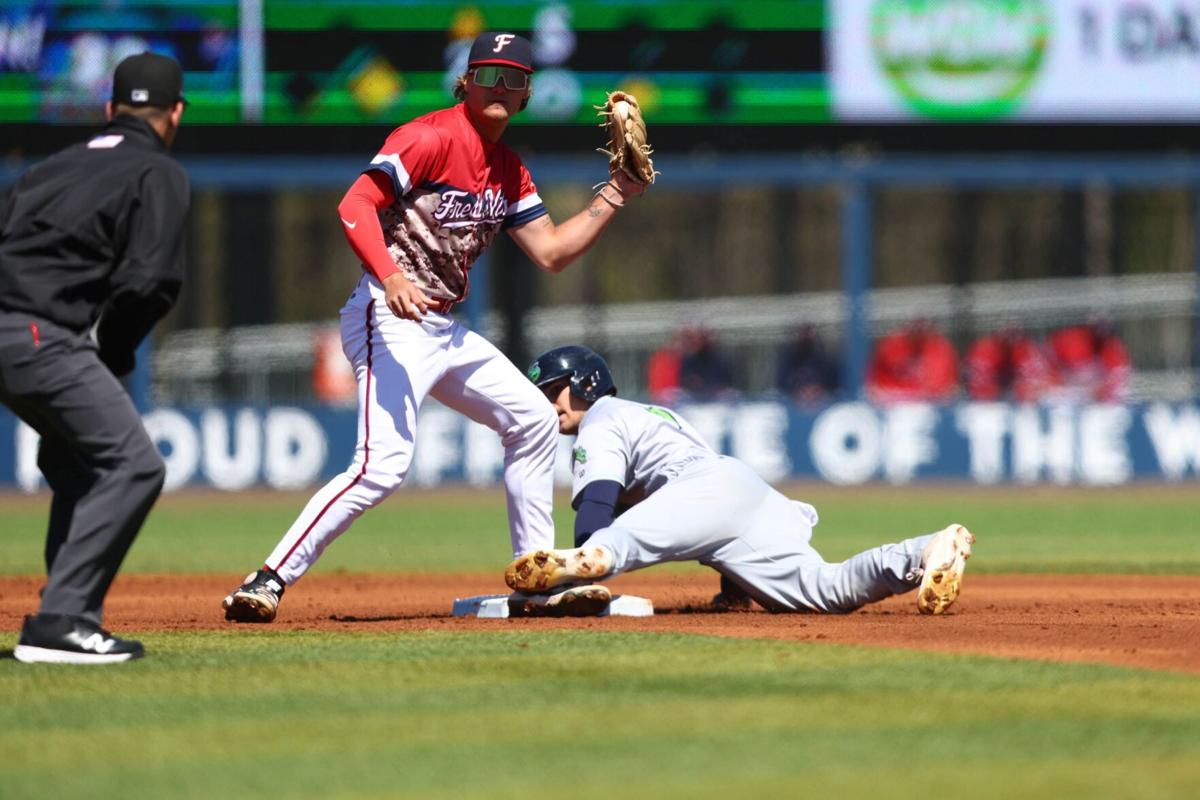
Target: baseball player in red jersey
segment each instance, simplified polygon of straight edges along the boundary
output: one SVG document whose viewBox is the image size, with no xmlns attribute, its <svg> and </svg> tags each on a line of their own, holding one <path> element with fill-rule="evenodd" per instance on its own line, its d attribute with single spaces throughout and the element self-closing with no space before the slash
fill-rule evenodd
<svg viewBox="0 0 1200 800">
<path fill-rule="evenodd" d="M 357 375 L 359 405 L 357 452 L 351 466 L 316 493 L 261 567 L 222 601 L 226 619 L 245 622 L 271 622 L 285 588 L 303 576 L 325 548 L 363 512 L 381 502 L 402 483 L 411 463 L 420 406 L 427 395 L 496 431 L 505 447 L 504 474 L 513 555 L 555 546 L 551 511 L 557 419 L 541 394 L 496 347 L 455 320 L 450 310 L 468 294 L 470 266 L 501 230 L 506 231 L 539 268 L 557 274 L 592 246 L 627 199 L 645 188 L 616 170 L 583 211 L 558 226 L 552 221 L 522 160 L 499 140 L 512 117 L 528 103 L 532 62 L 529 41 L 511 33 L 487 32 L 477 37 L 470 51 L 467 71 L 454 87 L 458 105 L 421 116 L 394 130 L 339 204 L 340 223 L 365 272 L 341 312 L 342 346 Z"/>
</svg>

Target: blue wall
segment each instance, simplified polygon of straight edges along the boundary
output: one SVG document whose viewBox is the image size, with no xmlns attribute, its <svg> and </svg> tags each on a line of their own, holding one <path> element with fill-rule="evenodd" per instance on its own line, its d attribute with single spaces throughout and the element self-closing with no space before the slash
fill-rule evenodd
<svg viewBox="0 0 1200 800">
<path fill-rule="evenodd" d="M 882 480 L 900 484 L 931 479 L 956 479 L 984 483 L 1038 483 L 1112 485 L 1142 479 L 1195 481 L 1200 474 L 1200 405 L 1158 403 L 1141 405 L 1023 406 L 971 403 L 943 406 L 912 404 L 882 408 L 856 402 L 837 403 L 820 409 L 803 409 L 784 403 L 768 401 L 680 406 L 679 410 L 720 450 L 744 459 L 770 481 L 805 478 L 848 484 Z M 232 490 L 258 484 L 290 489 L 314 486 L 345 469 L 352 459 L 356 432 L 355 410 L 323 407 L 236 407 L 157 408 L 144 417 L 168 464 L 168 490 L 187 485 L 207 485 Z M 501 476 L 503 454 L 495 434 L 444 408 L 431 403 L 423 410 L 410 482 L 425 486 L 462 480 L 477 485 L 494 485 Z M 5 412 L 0 410 L 0 487 L 36 487 L 36 439 Z M 558 480 L 566 485 L 569 439 L 562 438 Z"/>
</svg>

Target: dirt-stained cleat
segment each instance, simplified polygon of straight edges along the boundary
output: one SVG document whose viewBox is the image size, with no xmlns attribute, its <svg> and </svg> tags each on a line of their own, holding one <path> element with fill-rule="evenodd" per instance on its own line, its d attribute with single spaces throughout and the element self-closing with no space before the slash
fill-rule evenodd
<svg viewBox="0 0 1200 800">
<path fill-rule="evenodd" d="M 601 585 L 591 585 L 560 587 L 560 590 L 549 594 L 532 595 L 521 592 L 514 592 L 509 598 L 510 616 L 553 617 L 589 617 L 598 616 L 607 611 L 612 601 L 612 595 L 608 588 Z"/>
<path fill-rule="evenodd" d="M 283 593 L 286 587 L 281 578 L 273 570 L 264 568 L 248 575 L 242 585 L 223 599 L 222 607 L 225 612 L 225 620 L 252 623 L 268 623 L 274 620 Z"/>
<path fill-rule="evenodd" d="M 563 584 L 596 580 L 608 574 L 612 567 L 612 554 L 602 547 L 586 546 L 580 548 L 532 551 L 515 559 L 505 571 L 506 584 L 513 590 L 531 593 L 543 593 Z"/>
<path fill-rule="evenodd" d="M 922 567 L 923 571 L 917 599 L 919 612 L 923 614 L 941 614 L 954 603 L 959 594 L 966 560 L 971 556 L 974 536 L 961 524 L 952 524 L 936 534 L 925 550 Z"/>
</svg>

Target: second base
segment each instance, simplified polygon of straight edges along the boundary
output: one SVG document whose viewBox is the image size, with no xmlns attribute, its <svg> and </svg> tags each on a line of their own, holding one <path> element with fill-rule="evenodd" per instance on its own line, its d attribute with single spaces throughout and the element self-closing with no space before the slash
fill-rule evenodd
<svg viewBox="0 0 1200 800">
<path fill-rule="evenodd" d="M 520 604 L 509 602 L 510 595 L 485 595 L 456 599 L 453 606 L 453 616 L 460 617 L 495 618 L 503 618 L 527 616 L 519 612 Z M 648 598 L 630 595 L 614 595 L 608 608 L 597 616 L 614 616 L 647 617 L 654 614 L 652 601 Z"/>
</svg>

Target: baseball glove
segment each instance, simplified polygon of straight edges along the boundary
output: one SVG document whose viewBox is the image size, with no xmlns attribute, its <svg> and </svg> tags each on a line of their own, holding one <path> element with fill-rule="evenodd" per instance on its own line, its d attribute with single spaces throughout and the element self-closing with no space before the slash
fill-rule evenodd
<svg viewBox="0 0 1200 800">
<path fill-rule="evenodd" d="M 631 94 L 619 90 L 608 93 L 605 105 L 595 107 L 603 119 L 599 127 L 606 128 L 609 136 L 609 147 L 598 151 L 609 156 L 610 175 L 619 170 L 632 180 L 643 185 L 653 184 L 656 174 L 651 157 L 652 149 L 648 142 L 647 129 L 636 98 Z"/>
</svg>

